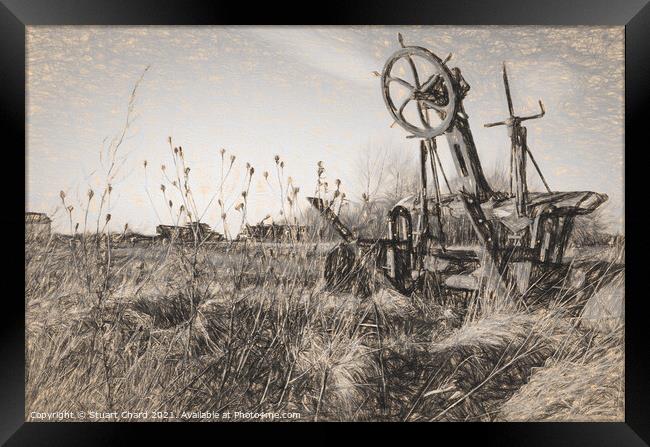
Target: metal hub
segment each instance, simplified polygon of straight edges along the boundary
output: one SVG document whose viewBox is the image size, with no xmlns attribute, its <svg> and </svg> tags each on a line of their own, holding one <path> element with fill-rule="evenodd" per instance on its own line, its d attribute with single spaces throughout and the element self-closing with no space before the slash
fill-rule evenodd
<svg viewBox="0 0 650 447">
<path fill-rule="evenodd" d="M 453 83 L 453 76 L 442 60 L 425 48 L 413 46 L 403 48 L 395 52 L 386 63 L 381 76 L 383 98 L 391 116 L 400 126 L 415 136 L 422 138 L 433 138 L 444 133 L 452 123 L 457 106 L 456 90 Z M 403 60 L 407 62 L 411 72 L 410 81 L 393 73 L 396 64 Z M 407 89 L 408 93 L 405 97 L 398 98 L 396 92 L 391 90 L 393 85 Z M 419 72 L 416 61 L 420 62 L 420 68 L 427 67 L 427 73 L 432 73 L 423 81 L 423 73 Z M 415 117 L 408 117 L 404 114 L 413 103 L 416 113 Z"/>
</svg>

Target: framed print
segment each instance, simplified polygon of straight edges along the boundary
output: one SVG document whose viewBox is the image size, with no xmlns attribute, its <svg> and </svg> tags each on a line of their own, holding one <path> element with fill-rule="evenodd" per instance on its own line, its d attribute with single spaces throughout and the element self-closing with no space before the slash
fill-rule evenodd
<svg viewBox="0 0 650 447">
<path fill-rule="evenodd" d="M 6 301 L 14 306 L 4 325 L 1 434 L 8 445 L 122 443 L 136 432 L 239 430 L 252 421 L 258 430 L 329 430 L 337 422 L 379 434 L 395 428 L 462 437 L 463 443 L 550 445 L 645 445 L 650 438 L 642 279 L 644 245 L 632 225 L 643 224 L 645 161 L 635 159 L 645 146 L 650 7 L 643 2 L 495 2 L 377 3 L 323 6 L 318 17 L 287 18 L 285 8 L 175 2 L 2 2 L 3 114 L 11 140 L 8 161 L 6 236 L 24 229 L 24 248 L 15 236 L 5 245 L 24 255 L 24 277 L 14 256 L 8 256 Z"/>
</svg>

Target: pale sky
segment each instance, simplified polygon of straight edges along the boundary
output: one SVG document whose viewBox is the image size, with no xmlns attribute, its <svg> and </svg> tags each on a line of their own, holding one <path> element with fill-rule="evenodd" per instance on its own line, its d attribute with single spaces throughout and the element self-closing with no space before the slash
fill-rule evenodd
<svg viewBox="0 0 650 447">
<path fill-rule="evenodd" d="M 520 114 L 537 113 L 537 100 L 542 98 L 548 114 L 542 119 L 528 122 L 528 143 L 553 190 L 590 190 L 609 194 L 609 200 L 604 206 L 613 231 L 623 231 L 624 116 L 624 27 L 453 27 L 449 26 L 387 27 L 96 27 L 92 26 L 36 27 L 27 29 L 27 210 L 46 212 L 54 218 L 54 230 L 67 231 L 67 218 L 60 208 L 59 190 L 64 190 L 76 210 L 75 220 L 84 220 L 78 211 L 89 187 L 98 193 L 102 183 L 99 155 L 103 142 L 121 131 L 130 92 L 145 67 L 150 64 L 136 96 L 135 120 L 120 151 L 127 158 L 113 187 L 111 228 L 118 230 L 127 222 L 132 229 L 152 234 L 158 222 L 171 223 L 160 192 L 161 164 L 172 165 L 167 138 L 182 146 L 191 168 L 191 184 L 199 209 L 205 208 L 219 183 L 220 147 L 237 157 L 227 189 L 234 201 L 241 191 L 246 161 L 256 168 L 249 200 L 249 220 L 252 224 L 268 214 L 277 216 L 281 206 L 276 188 L 274 154 L 286 162 L 284 170 L 305 197 L 314 191 L 317 161 L 323 161 L 330 182 L 339 177 L 352 197 L 359 180 L 354 169 L 362 151 L 376 151 L 385 146 L 395 151 L 416 152 L 418 145 L 399 127 L 389 128 L 392 121 L 382 100 L 379 79 L 372 75 L 399 46 L 396 36 L 401 31 L 407 44 L 427 47 L 442 58 L 453 52 L 449 66 L 459 66 L 471 89 L 464 103 L 485 172 L 508 159 L 509 143 L 505 127 L 486 129 L 482 124 L 503 119 L 507 111 L 501 76 L 501 62 L 507 62 L 515 109 Z M 217 230 L 221 230 L 216 202 L 203 219 Z M 153 206 L 146 193 L 143 160 L 148 160 L 147 184 Z M 448 174 L 455 172 L 448 155 L 442 157 Z M 271 188 L 261 177 L 264 170 L 270 172 Z M 444 153 L 447 145 L 439 137 L 439 146 Z"/>
</svg>

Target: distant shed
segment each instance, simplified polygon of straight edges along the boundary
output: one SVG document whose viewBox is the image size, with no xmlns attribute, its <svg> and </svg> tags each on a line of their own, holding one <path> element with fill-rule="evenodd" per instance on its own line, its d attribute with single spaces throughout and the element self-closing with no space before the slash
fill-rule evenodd
<svg viewBox="0 0 650 447">
<path fill-rule="evenodd" d="M 25 212 L 25 234 L 26 238 L 35 239 L 49 239 L 51 232 L 51 220 L 45 213 L 31 212 Z"/>
<path fill-rule="evenodd" d="M 253 225 L 246 224 L 244 228 L 238 237 L 240 239 L 250 239 L 260 241 L 290 241 L 292 240 L 299 241 L 304 239 L 308 233 L 308 227 L 303 225 L 291 224 L 279 224 L 273 223 L 267 224 L 260 222 L 259 224 Z"/>
<path fill-rule="evenodd" d="M 223 240 L 223 235 L 211 229 L 208 224 L 197 222 L 191 222 L 184 226 L 162 225 L 158 225 L 156 228 L 157 238 L 159 239 L 171 241 L 172 240 L 177 240 L 181 242 L 193 242 L 196 236 L 200 242 L 217 242 Z"/>
</svg>

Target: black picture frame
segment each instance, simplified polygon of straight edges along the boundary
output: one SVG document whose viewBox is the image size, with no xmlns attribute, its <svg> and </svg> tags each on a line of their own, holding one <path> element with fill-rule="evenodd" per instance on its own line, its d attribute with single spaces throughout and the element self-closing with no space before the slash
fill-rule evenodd
<svg viewBox="0 0 650 447">
<path fill-rule="evenodd" d="M 359 442 L 368 443 L 398 429 L 415 442 L 415 433 L 428 442 L 440 443 L 445 437 L 455 444 L 550 446 L 554 445 L 617 446 L 648 445 L 650 441 L 649 368 L 645 332 L 647 316 L 643 311 L 645 297 L 642 280 L 645 269 L 643 253 L 646 242 L 643 238 L 645 195 L 643 153 L 646 149 L 650 92 L 650 7 L 647 0 L 620 0 L 616 2 L 580 0 L 569 2 L 560 0 L 432 1 L 373 1 L 288 4 L 266 3 L 177 1 L 165 0 L 85 0 L 0 0 L 0 83 L 1 97 L 0 114 L 3 127 L 5 174 L 4 212 L 1 219 L 4 259 L 2 297 L 3 323 L 0 327 L 0 441 L 10 445 L 111 445 L 127 443 L 136 435 L 148 436 L 154 433 L 169 440 L 174 438 L 189 442 L 198 442 L 197 432 L 210 432 L 211 442 L 225 442 L 226 432 L 238 431 L 238 440 L 246 440 L 252 426 L 239 424 L 156 424 L 24 423 L 24 303 L 20 298 L 24 293 L 20 260 L 24 254 L 19 235 L 24 229 L 21 215 L 24 211 L 25 159 L 25 27 L 35 25 L 107 25 L 268 24 L 340 24 L 551 25 L 625 25 L 626 52 L 625 75 L 625 139 L 626 151 L 625 186 L 626 270 L 626 345 L 625 386 L 626 423 L 392 424 L 360 424 Z M 345 437 L 331 433 L 334 424 L 255 424 L 255 431 L 266 430 L 283 439 L 294 438 L 294 431 L 300 430 L 299 440 L 310 443 L 315 437 L 337 442 L 340 437 L 350 441 L 351 429 Z"/>
</svg>

